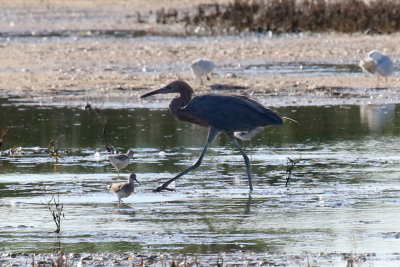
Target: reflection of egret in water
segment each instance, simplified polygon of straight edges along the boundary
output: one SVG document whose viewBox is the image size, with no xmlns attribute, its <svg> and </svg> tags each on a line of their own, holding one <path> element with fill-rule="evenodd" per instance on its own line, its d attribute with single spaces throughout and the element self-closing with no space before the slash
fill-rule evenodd
<svg viewBox="0 0 400 267">
<path fill-rule="evenodd" d="M 382 131 L 384 127 L 390 123 L 394 121 L 395 105 L 393 104 L 386 104 L 384 105 L 366 105 L 360 106 L 360 115 L 361 123 L 366 124 L 372 133 L 373 132 L 378 133 Z"/>
<path fill-rule="evenodd" d="M 248 196 L 248 199 L 246 203 L 244 214 L 250 214 L 251 211 L 252 197 L 250 193 Z"/>
</svg>

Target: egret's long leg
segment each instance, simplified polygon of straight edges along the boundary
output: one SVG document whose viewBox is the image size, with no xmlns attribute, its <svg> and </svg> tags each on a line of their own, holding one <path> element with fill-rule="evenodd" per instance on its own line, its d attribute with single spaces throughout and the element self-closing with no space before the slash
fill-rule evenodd
<svg viewBox="0 0 400 267">
<path fill-rule="evenodd" d="M 231 139 L 242 155 L 244 159 L 246 165 L 247 173 L 248 177 L 249 187 L 251 191 L 253 190 L 252 181 L 250 166 L 250 162 L 248 157 L 239 144 L 237 140 L 234 136 L 233 133 L 228 133 L 228 135 Z"/>
<path fill-rule="evenodd" d="M 173 178 L 169 180 L 154 190 L 155 192 L 159 192 L 163 190 L 167 189 L 168 185 L 174 181 L 178 179 L 182 176 L 194 169 L 195 169 L 201 165 L 202 161 L 203 158 L 206 152 L 208 147 L 213 140 L 214 140 L 218 133 L 218 130 L 214 129 L 216 128 L 211 127 L 208 135 L 207 141 L 201 154 L 199 158 L 194 165 L 191 166 Z"/>
</svg>

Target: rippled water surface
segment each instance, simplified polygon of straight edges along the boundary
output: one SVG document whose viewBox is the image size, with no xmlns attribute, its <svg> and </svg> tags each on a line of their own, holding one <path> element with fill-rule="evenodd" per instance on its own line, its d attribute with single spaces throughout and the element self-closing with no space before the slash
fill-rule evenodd
<svg viewBox="0 0 400 267">
<path fill-rule="evenodd" d="M 391 262 L 399 257 L 400 237 L 398 224 L 400 220 L 399 133 L 400 108 L 394 105 L 374 106 L 281 107 L 276 111 L 299 122 L 299 126 L 288 120 L 284 126 L 267 128 L 246 145 L 246 150 L 251 159 L 255 190 L 250 195 L 243 159 L 226 136 L 220 135 L 213 143 L 206 155 L 201 167 L 178 180 L 175 192 L 152 193 L 154 188 L 195 162 L 201 151 L 207 135 L 207 130 L 175 119 L 167 109 L 108 109 L 85 111 L 77 108 L 51 107 L 22 105 L 2 99 L 0 103 L 0 129 L 11 128 L 3 140 L 0 160 L 0 243 L 3 251 L 48 252 L 61 244 L 68 251 L 84 252 L 150 250 L 204 254 L 245 250 L 257 252 L 299 253 L 370 253 L 383 262 Z M 106 186 L 113 182 L 126 180 L 133 171 L 140 182 L 133 195 L 123 200 L 123 204 L 118 208 L 116 196 L 107 191 Z M 110 165 L 105 147 L 106 143 L 124 151 L 134 149 L 134 161 L 118 177 L 115 169 Z M 44 203 L 57 193 L 64 208 L 65 220 L 61 223 L 62 238 L 57 241 L 53 220 Z M 293 169 L 289 187 L 285 187 L 288 157 L 301 160 Z M 48 143 L 53 139 L 62 156 L 58 162 L 49 156 Z M 14 146 L 22 150 L 11 155 L 8 150 Z"/>
</svg>

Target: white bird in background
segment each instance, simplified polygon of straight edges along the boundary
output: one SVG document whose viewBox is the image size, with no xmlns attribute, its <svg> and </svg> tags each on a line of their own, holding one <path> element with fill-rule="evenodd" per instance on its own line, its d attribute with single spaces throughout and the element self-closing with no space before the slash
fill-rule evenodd
<svg viewBox="0 0 400 267">
<path fill-rule="evenodd" d="M 119 175 L 121 170 L 128 166 L 130 158 L 132 157 L 134 153 L 132 150 L 128 150 L 127 154 L 110 155 L 109 158 L 110 161 L 112 165 L 116 168 L 118 172 L 118 177 Z"/>
<path fill-rule="evenodd" d="M 212 72 L 215 66 L 214 62 L 210 60 L 206 59 L 197 59 L 192 62 L 191 67 L 192 74 L 196 77 L 194 78 L 200 79 L 200 83 L 203 84 L 202 80 L 202 76 L 206 76 L 208 81 L 210 79 L 207 75 Z"/>
<path fill-rule="evenodd" d="M 248 131 L 236 132 L 234 132 L 234 136 L 239 139 L 242 140 L 243 144 L 243 148 L 244 147 L 244 143 L 245 141 L 249 141 L 264 129 L 264 127 L 257 127 L 252 130 Z M 250 148 L 252 152 L 252 147 L 250 143 Z"/>
<path fill-rule="evenodd" d="M 117 195 L 118 199 L 118 207 L 120 206 L 121 198 L 125 198 L 130 196 L 133 193 L 134 189 L 134 183 L 135 181 L 140 184 L 136 178 L 136 176 L 135 174 L 131 174 L 129 178 L 129 182 L 125 182 L 115 183 L 108 186 L 108 189 Z"/>
<path fill-rule="evenodd" d="M 394 73 L 394 66 L 393 62 L 389 56 L 383 54 L 376 50 L 374 50 L 369 52 L 368 57 L 365 58 L 360 61 L 359 65 L 365 73 L 366 72 L 379 75 L 378 76 L 378 85 L 379 83 L 379 77 L 381 76 L 385 76 L 386 78 L 386 83 L 387 81 L 387 77 Z"/>
</svg>

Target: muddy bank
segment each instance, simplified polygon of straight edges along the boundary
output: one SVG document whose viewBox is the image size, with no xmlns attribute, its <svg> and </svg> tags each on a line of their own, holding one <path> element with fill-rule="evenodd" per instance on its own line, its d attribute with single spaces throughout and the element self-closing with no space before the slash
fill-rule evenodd
<svg viewBox="0 0 400 267">
<path fill-rule="evenodd" d="M 396 62 L 400 53 L 398 45 L 399 34 L 370 36 L 359 34 L 302 34 L 298 35 L 225 37 L 152 37 L 130 38 L 69 38 L 11 38 L 1 43 L 0 66 L 0 94 L 33 98 L 40 98 L 40 102 L 84 102 L 91 99 L 100 102 L 117 101 L 139 103 L 138 96 L 145 91 L 162 86 L 175 79 L 183 79 L 190 83 L 198 93 L 208 92 L 219 84 L 245 88 L 241 90 L 223 90 L 218 93 L 238 93 L 276 99 L 281 103 L 309 104 L 323 97 L 327 102 L 352 103 L 373 101 L 399 101 L 395 93 L 400 84 L 398 76 L 389 77 L 386 83 L 382 78 L 379 84 L 375 76 L 363 74 L 357 67 L 358 62 L 372 49 L 378 49 L 392 56 Z M 189 65 L 191 61 L 200 57 L 210 58 L 216 62 L 216 75 L 202 85 L 191 76 Z M 345 73 L 331 74 L 315 73 L 303 76 L 308 64 L 316 63 L 345 64 L 354 66 L 357 74 Z M 250 75 L 242 70 L 248 66 L 267 63 L 275 66 L 276 70 L 273 74 L 260 72 Z M 298 75 L 285 75 L 288 65 L 298 62 L 299 68 Z M 232 68 L 235 72 L 232 76 Z"/>
<path fill-rule="evenodd" d="M 371 49 L 378 49 L 398 60 L 400 49 L 398 45 L 400 34 L 378 35 L 322 33 L 318 34 L 264 34 L 260 35 L 248 34 L 236 36 L 200 36 L 187 36 L 183 23 L 166 25 L 156 22 L 155 9 L 174 9 L 184 6 L 181 1 L 146 1 L 104 1 L 99 2 L 83 1 L 31 1 L 27 3 L 5 1 L 2 5 L 3 16 L 0 21 L 0 95 L 5 96 L 25 97 L 44 104 L 53 102 L 65 104 L 92 101 L 99 103 L 116 102 L 140 104 L 138 96 L 145 91 L 162 86 L 176 79 L 183 79 L 190 83 L 197 93 L 209 92 L 213 89 L 244 88 L 240 90 L 218 90 L 219 93 L 239 93 L 285 104 L 298 104 L 327 103 L 343 103 L 399 101 L 395 93 L 400 84 L 399 78 L 395 76 L 378 84 L 376 76 L 362 74 L 356 65 Z M 189 66 L 191 61 L 201 57 L 212 59 L 216 64 L 215 75 L 203 85 L 192 77 Z M 355 73 L 306 73 L 313 64 L 326 64 L 345 64 L 353 68 Z M 245 70 L 261 64 L 269 64 L 276 69 L 272 72 L 262 72 L 252 73 Z M 297 64 L 298 72 L 294 75 L 285 75 L 290 64 Z M 196 5 L 208 3 L 200 0 L 184 7 L 196 11 Z M 221 0 L 212 2 L 224 5 L 230 2 Z"/>
<path fill-rule="evenodd" d="M 376 259 L 375 253 L 366 253 L 360 254 L 354 253 L 309 253 L 305 252 L 300 255 L 291 255 L 283 253 L 265 253 L 237 252 L 235 253 L 224 253 L 213 255 L 192 255 L 180 254 L 158 253 L 64 253 L 45 253 L 41 254 L 21 253 L 4 253 L 0 254 L 0 263 L 4 266 L 11 266 L 20 265 L 27 266 L 36 264 L 42 266 L 109 266 L 113 265 L 122 266 L 236 266 L 240 265 L 247 266 L 280 266 L 303 265 L 320 265 L 347 264 L 349 265 L 367 263 L 373 264 Z"/>
</svg>

